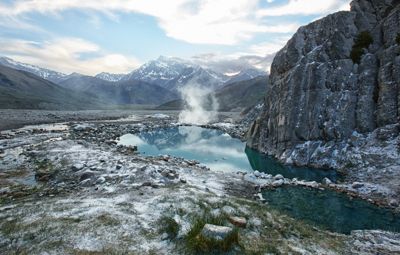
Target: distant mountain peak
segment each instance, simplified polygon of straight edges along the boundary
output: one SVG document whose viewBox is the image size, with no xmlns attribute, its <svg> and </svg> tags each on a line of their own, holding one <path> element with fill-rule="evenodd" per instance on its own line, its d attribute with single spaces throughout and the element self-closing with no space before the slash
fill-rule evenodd
<svg viewBox="0 0 400 255">
<path fill-rule="evenodd" d="M 107 81 L 114 82 L 120 81 L 126 74 L 114 74 L 106 72 L 103 72 L 98 74 L 94 77 Z"/>
<path fill-rule="evenodd" d="M 56 83 L 63 79 L 63 78 L 67 76 L 66 74 L 48 69 L 25 63 L 19 62 L 7 57 L 0 57 L 0 65 L 6 66 L 14 69 L 29 72 L 47 80 L 49 80 Z"/>
</svg>

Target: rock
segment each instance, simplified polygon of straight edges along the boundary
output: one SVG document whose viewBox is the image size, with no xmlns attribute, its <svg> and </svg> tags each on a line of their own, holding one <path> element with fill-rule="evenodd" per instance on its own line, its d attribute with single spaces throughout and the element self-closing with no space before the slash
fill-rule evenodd
<svg viewBox="0 0 400 255">
<path fill-rule="evenodd" d="M 260 172 L 256 170 L 257 171 L 253 171 L 255 172 L 253 173 L 255 177 L 260 177 L 261 175 L 261 173 Z"/>
<path fill-rule="evenodd" d="M 364 187 L 364 184 L 359 182 L 353 182 L 352 184 L 352 188 L 357 189 Z"/>
<path fill-rule="evenodd" d="M 184 184 L 188 183 L 186 182 L 188 181 L 184 178 L 180 178 L 180 182 Z"/>
<path fill-rule="evenodd" d="M 262 193 L 258 193 L 254 195 L 259 201 L 264 202 L 265 200 L 263 197 Z"/>
<path fill-rule="evenodd" d="M 78 184 L 81 186 L 86 187 L 92 186 L 92 182 L 91 179 L 86 179 L 82 181 Z"/>
<path fill-rule="evenodd" d="M 80 175 L 80 181 L 81 181 L 88 179 L 92 179 L 90 178 L 94 177 L 95 174 L 93 172 L 89 171 L 86 171 Z"/>
<path fill-rule="evenodd" d="M 285 178 L 280 174 L 278 174 L 274 176 L 275 181 L 276 180 L 281 180 Z"/>
<path fill-rule="evenodd" d="M 327 185 L 332 184 L 332 182 L 329 178 L 325 177 L 322 181 L 322 183 Z"/>
<path fill-rule="evenodd" d="M 399 201 L 395 199 L 391 199 L 389 202 L 389 205 L 393 207 L 398 207 L 399 205 Z"/>
<path fill-rule="evenodd" d="M 122 168 L 122 165 L 118 164 L 117 163 L 116 168 L 118 170 Z"/>
<path fill-rule="evenodd" d="M 233 233 L 233 229 L 230 227 L 213 225 L 211 224 L 205 224 L 201 232 L 201 235 L 205 238 L 213 240 L 220 241 L 225 240 L 229 235 Z"/>
<path fill-rule="evenodd" d="M 103 184 L 105 181 L 106 183 L 106 181 L 105 177 L 102 176 L 100 177 L 96 180 L 96 184 Z"/>
<path fill-rule="evenodd" d="M 282 179 L 278 179 L 280 180 L 275 180 L 272 184 L 272 186 L 277 187 L 282 186 L 284 184 L 284 180 Z"/>
<path fill-rule="evenodd" d="M 230 214 L 234 214 L 236 211 L 233 207 L 226 205 L 221 208 L 222 212 L 229 215 Z"/>
<path fill-rule="evenodd" d="M 351 161 L 352 154 L 345 151 L 348 142 L 355 131 L 364 134 L 368 134 L 381 127 L 397 124 L 400 116 L 399 76 L 400 70 L 399 46 L 395 40 L 400 31 L 398 18 L 400 14 L 399 1 L 391 0 L 352 0 L 351 10 L 334 13 L 300 28 L 280 51 L 276 55 L 271 66 L 270 77 L 270 85 L 267 89 L 261 113 L 251 125 L 247 133 L 247 145 L 277 158 L 284 162 L 290 160 L 292 164 L 305 165 L 315 165 L 336 168 L 338 163 Z M 363 49 L 364 53 L 358 61 L 350 58 L 356 39 L 362 31 L 367 31 L 373 40 L 372 44 Z M 372 145 L 379 145 L 379 139 L 387 140 L 393 139 L 392 133 L 380 132 Z"/>
<path fill-rule="evenodd" d="M 247 220 L 243 217 L 230 216 L 229 218 L 228 218 L 230 222 L 234 225 L 242 228 L 246 227 L 247 223 Z"/>
<path fill-rule="evenodd" d="M 72 165 L 71 170 L 75 172 L 83 169 L 84 167 L 84 165 L 80 163 L 79 163 Z"/>
</svg>

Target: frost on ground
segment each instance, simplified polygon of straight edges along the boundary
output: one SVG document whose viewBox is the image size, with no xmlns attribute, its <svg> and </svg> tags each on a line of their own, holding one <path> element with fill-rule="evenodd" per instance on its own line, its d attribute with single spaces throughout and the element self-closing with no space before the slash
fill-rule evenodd
<svg viewBox="0 0 400 255">
<path fill-rule="evenodd" d="M 235 228 L 239 236 L 229 246 L 228 254 L 255 254 L 259 253 L 342 254 L 359 248 L 361 243 L 377 237 L 376 233 L 367 231 L 348 236 L 331 233 L 295 220 L 279 213 L 260 201 L 253 198 L 260 185 L 268 181 L 267 177 L 261 174 L 262 180 L 242 173 L 214 172 L 196 162 L 167 156 L 144 157 L 132 151 L 117 146 L 114 137 L 120 137 L 119 131 L 109 132 L 95 124 L 76 124 L 72 128 L 26 129 L 1 133 L 0 148 L 0 175 L 0 254 L 187 254 L 200 253 L 209 254 L 210 247 L 198 242 L 199 225 L 209 223 L 217 224 Z M 399 236 L 379 231 L 379 237 L 385 236 L 385 244 L 375 248 L 372 243 L 367 249 L 372 254 L 378 250 L 396 251 L 399 246 L 395 241 Z M 244 217 L 248 224 L 243 228 L 236 228 L 229 220 L 230 216 Z M 123 134 L 128 130 L 141 130 L 145 128 L 145 124 L 123 127 Z"/>
</svg>

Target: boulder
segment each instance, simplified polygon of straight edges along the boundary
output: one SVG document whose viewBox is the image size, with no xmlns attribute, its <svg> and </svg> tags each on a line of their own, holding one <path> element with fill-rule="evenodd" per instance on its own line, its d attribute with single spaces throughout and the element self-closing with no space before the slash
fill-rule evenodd
<svg viewBox="0 0 400 255">
<path fill-rule="evenodd" d="M 234 225 L 242 228 L 246 227 L 247 223 L 247 220 L 243 217 L 230 216 L 229 218 L 228 218 L 230 222 Z"/>
<path fill-rule="evenodd" d="M 205 224 L 201 232 L 201 235 L 205 238 L 218 241 L 222 241 L 226 239 L 233 231 L 233 228 L 224 226 L 221 226 L 209 224 Z"/>
</svg>

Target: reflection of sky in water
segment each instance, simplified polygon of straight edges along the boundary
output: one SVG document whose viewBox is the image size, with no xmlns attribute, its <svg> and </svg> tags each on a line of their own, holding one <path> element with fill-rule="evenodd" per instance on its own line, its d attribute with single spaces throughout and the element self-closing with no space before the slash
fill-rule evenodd
<svg viewBox="0 0 400 255">
<path fill-rule="evenodd" d="M 180 126 L 140 133 L 137 135 L 126 134 L 120 138 L 120 144 L 127 145 L 137 145 L 140 153 L 155 156 L 166 154 L 193 160 L 197 160 L 214 170 L 224 171 L 237 170 L 251 170 L 251 166 L 244 151 L 246 145 L 238 139 L 234 139 L 228 135 L 218 130 L 213 130 L 192 126 Z"/>
<path fill-rule="evenodd" d="M 324 177 L 328 177 L 333 181 L 337 180 L 337 174 L 334 170 L 328 171 L 318 170 L 307 168 L 292 167 L 284 166 L 271 157 L 268 157 L 253 150 L 245 148 L 245 144 L 238 139 L 233 138 L 220 130 L 206 129 L 194 126 L 180 126 L 140 133 L 137 135 L 126 134 L 120 138 L 120 144 L 125 145 L 137 145 L 140 153 L 153 156 L 164 155 L 170 155 L 187 159 L 196 160 L 214 170 L 222 171 L 243 170 L 258 170 L 275 175 L 280 174 L 288 178 L 292 178 L 296 177 L 300 179 L 321 181 Z"/>
</svg>

